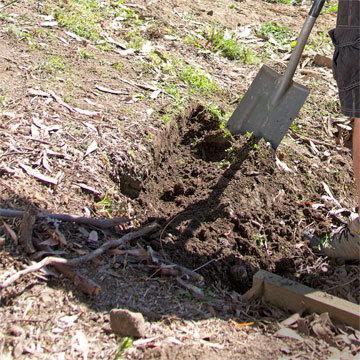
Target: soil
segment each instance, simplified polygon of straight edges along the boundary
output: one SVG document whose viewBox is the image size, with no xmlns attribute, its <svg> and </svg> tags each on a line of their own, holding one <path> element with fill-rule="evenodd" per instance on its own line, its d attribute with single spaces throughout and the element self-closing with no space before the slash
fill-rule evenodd
<svg viewBox="0 0 360 360">
<path fill-rule="evenodd" d="M 313 273 L 318 258 L 302 240 L 304 230 L 310 227 L 320 236 L 328 231 L 328 220 L 326 215 L 312 209 L 311 204 L 320 201 L 315 183 L 311 184 L 311 177 L 306 185 L 301 183 L 298 175 L 281 171 L 276 164 L 276 155 L 272 148 L 262 140 L 259 145 L 244 137 L 234 140 L 219 128 L 219 123 L 201 106 L 190 111 L 190 117 L 177 120 L 177 129 L 169 129 L 172 136 L 167 147 L 162 143 L 162 156 L 156 169 L 143 184 L 143 188 L 138 199 L 138 213 L 143 213 L 143 220 L 155 219 L 164 227 L 160 235 L 150 242 L 155 249 L 162 252 L 172 260 L 193 269 L 200 268 L 199 272 L 209 281 L 242 293 L 251 287 L 253 274 L 261 268 L 297 280 L 311 286 L 315 285 L 325 290 L 328 286 L 326 280 L 335 270 L 331 264 L 326 264 L 317 275 L 317 281 Z M 359 301 L 358 282 L 354 281 L 349 298 Z M 332 176 L 324 177 L 323 182 L 332 181 Z M 348 270 L 355 271 L 350 264 Z M 294 154 L 288 154 L 289 159 Z"/>
<path fill-rule="evenodd" d="M 312 59 L 317 52 L 331 57 L 332 47 L 324 34 L 335 21 L 335 14 L 327 13 L 320 17 L 313 35 L 322 42 L 307 48 L 295 79 L 311 89 L 311 94 L 295 124 L 275 153 L 263 140 L 258 142 L 245 136 L 233 138 L 228 135 L 209 105 L 216 105 L 218 111 L 231 113 L 259 69 L 260 64 L 247 64 L 226 59 L 204 47 L 196 47 L 186 39 L 215 24 L 220 24 L 238 33 L 248 26 L 252 33 L 240 39 L 274 69 L 282 70 L 289 54 L 284 48 L 265 58 L 267 43 L 255 35 L 259 26 L 266 21 L 276 21 L 299 31 L 309 6 L 292 6 L 257 0 L 236 1 L 230 0 L 134 1 L 127 5 L 139 15 L 141 26 L 133 19 L 123 21 L 115 31 L 108 19 L 101 23 L 102 30 L 122 43 L 131 32 L 143 36 L 165 60 L 162 68 L 140 49 L 126 54 L 120 48 L 102 49 L 87 39 L 77 39 L 59 25 L 42 25 L 59 1 L 48 0 L 41 2 L 15 2 L 0 10 L 0 207 L 26 210 L 29 206 L 52 212 L 97 217 L 127 217 L 129 222 L 110 230 L 53 221 L 36 221 L 33 233 L 34 242 L 42 242 L 58 256 L 71 258 L 85 254 L 109 241 L 153 221 L 159 223 L 159 231 L 113 250 L 74 270 L 102 287 L 99 295 L 83 295 L 78 286 L 51 268 L 29 275 L 0 293 L 0 359 L 217 359 L 303 359 L 356 358 L 359 334 L 338 324 L 331 331 L 330 340 L 310 332 L 301 333 L 302 341 L 274 336 L 280 322 L 291 314 L 258 300 L 243 302 L 241 295 L 251 287 L 256 270 L 264 269 L 359 304 L 359 264 L 329 259 L 313 251 L 302 235 L 307 229 L 322 237 L 342 226 L 356 205 L 350 149 L 345 147 L 345 138 L 349 136 L 349 122 L 339 114 L 335 84 L 330 70 L 316 66 Z M 4 218 L 0 230 L 0 280 L 46 255 L 41 251 L 28 256 L 18 243 L 21 220 Z M 115 308 L 141 312 L 147 322 L 147 337 L 125 351 L 122 340 L 110 332 L 109 312 Z M 201 67 L 221 87 L 221 92 L 200 93 L 173 75 L 167 58 L 182 59 L 185 65 Z M 201 298 L 163 271 L 170 262 L 192 270 L 204 277 L 204 282 L 194 283 L 184 275 L 185 281 L 201 290 Z M 42 181 L 24 171 L 24 164 L 56 180 L 56 185 Z M 175 97 L 153 89 L 166 89 L 169 84 L 179 91 L 183 111 Z M 64 63 L 58 69 L 44 70 L 54 58 Z M 125 93 L 120 95 L 98 91 L 98 85 Z M 51 95 L 30 95 L 29 89 L 42 90 Z M 92 54 L 88 59 L 79 55 L 84 49 Z M 80 113 L 73 109 L 83 109 L 94 113 Z M 162 121 L 163 115 L 169 115 L 172 121 Z"/>
</svg>

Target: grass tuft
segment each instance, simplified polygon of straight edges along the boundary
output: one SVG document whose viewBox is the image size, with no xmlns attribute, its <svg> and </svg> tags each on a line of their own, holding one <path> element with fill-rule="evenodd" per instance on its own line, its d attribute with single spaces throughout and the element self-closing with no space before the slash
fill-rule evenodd
<svg viewBox="0 0 360 360">
<path fill-rule="evenodd" d="M 209 75 L 202 70 L 188 65 L 181 69 L 179 74 L 179 78 L 184 82 L 189 85 L 194 89 L 203 93 L 210 94 L 219 91 L 218 85 L 211 79 Z"/>
<path fill-rule="evenodd" d="M 235 34 L 225 29 L 221 28 L 213 27 L 210 31 L 205 31 L 204 36 L 211 45 L 214 52 L 220 52 L 221 55 L 230 60 L 239 60 L 246 64 L 253 64 L 259 62 L 258 58 L 253 50 L 248 48 L 243 44 L 239 43 L 236 39 Z"/>
</svg>

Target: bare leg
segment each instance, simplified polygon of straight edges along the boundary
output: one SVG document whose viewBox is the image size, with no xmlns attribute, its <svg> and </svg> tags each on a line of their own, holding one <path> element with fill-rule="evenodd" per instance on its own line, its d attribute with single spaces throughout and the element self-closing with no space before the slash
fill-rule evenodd
<svg viewBox="0 0 360 360">
<path fill-rule="evenodd" d="M 353 139 L 353 153 L 354 171 L 355 179 L 358 195 L 358 211 L 360 216 L 360 118 L 355 118 L 354 122 Z"/>
</svg>

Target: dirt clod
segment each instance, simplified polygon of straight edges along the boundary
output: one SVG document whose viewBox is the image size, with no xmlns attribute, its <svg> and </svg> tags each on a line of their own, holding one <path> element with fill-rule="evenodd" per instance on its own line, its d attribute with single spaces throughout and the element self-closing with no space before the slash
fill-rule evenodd
<svg viewBox="0 0 360 360">
<path fill-rule="evenodd" d="M 146 324 L 142 314 L 140 313 L 130 312 L 129 310 L 121 309 L 113 309 L 110 313 L 110 323 L 112 331 L 117 334 L 121 336 L 127 336 L 137 338 L 141 338 L 146 336 Z"/>
</svg>

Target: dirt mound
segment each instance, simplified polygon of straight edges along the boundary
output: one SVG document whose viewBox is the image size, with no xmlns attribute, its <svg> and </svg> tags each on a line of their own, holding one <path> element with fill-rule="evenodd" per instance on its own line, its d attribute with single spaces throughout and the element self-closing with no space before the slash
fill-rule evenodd
<svg viewBox="0 0 360 360">
<path fill-rule="evenodd" d="M 190 268 L 197 269 L 210 282 L 243 292 L 250 287 L 253 274 L 260 268 L 269 270 L 291 278 L 300 278 L 310 285 L 315 277 L 309 277 L 310 269 L 316 273 L 316 264 L 319 260 L 302 240 L 302 231 L 309 225 L 320 234 L 327 230 L 328 219 L 306 203 L 298 200 L 304 198 L 313 199 L 318 196 L 316 188 L 297 182 L 296 176 L 277 167 L 275 153 L 264 141 L 258 143 L 244 137 L 234 140 L 221 129 L 217 120 L 202 107 L 197 107 L 188 118 L 179 119 L 169 130 L 172 135 L 167 147 L 162 147 L 157 168 L 142 185 L 142 189 L 136 202 L 137 208 L 143 219 L 156 218 L 164 228 L 149 244 L 174 261 Z"/>
</svg>

